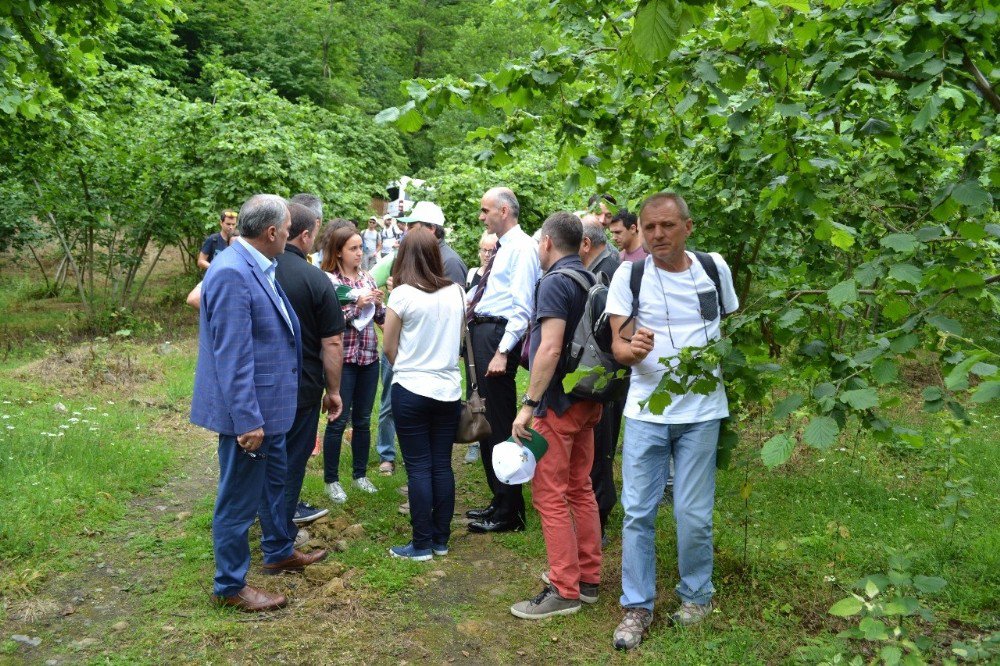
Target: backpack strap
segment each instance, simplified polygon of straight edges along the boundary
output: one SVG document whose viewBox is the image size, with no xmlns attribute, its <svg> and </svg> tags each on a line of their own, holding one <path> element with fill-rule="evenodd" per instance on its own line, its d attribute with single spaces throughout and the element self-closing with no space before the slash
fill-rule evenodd
<svg viewBox="0 0 1000 666">
<path fill-rule="evenodd" d="M 631 266 L 630 277 L 630 289 L 632 296 L 632 302 L 631 313 L 622 324 L 619 328 L 618 334 L 622 334 L 628 325 L 635 321 L 639 311 L 639 297 L 642 279 L 644 273 L 645 263 L 645 259 L 638 261 L 633 261 Z M 622 335 L 623 339 L 626 336 Z"/>
<path fill-rule="evenodd" d="M 584 278 L 581 272 L 575 269 L 561 268 L 546 274 L 545 276 L 559 274 L 569 277 L 587 293 L 596 283 L 596 276 L 594 276 L 588 272 L 588 276 L 595 277 L 595 282 L 591 282 L 586 278 Z"/>
<path fill-rule="evenodd" d="M 694 250 L 693 253 L 703 268 L 714 284 L 717 294 L 720 313 L 720 319 L 725 318 L 728 314 L 724 307 L 721 284 L 721 280 L 717 264 L 710 254 Z"/>
</svg>

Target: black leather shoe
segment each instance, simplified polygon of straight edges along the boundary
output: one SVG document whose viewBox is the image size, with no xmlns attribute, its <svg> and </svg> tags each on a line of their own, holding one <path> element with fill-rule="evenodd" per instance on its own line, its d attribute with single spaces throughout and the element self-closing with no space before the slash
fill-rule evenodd
<svg viewBox="0 0 1000 666">
<path fill-rule="evenodd" d="M 490 533 L 511 532 L 524 531 L 525 527 L 524 523 L 520 521 L 511 521 L 497 522 L 487 519 L 471 522 L 468 526 L 469 531 L 475 533 Z"/>
<path fill-rule="evenodd" d="M 465 514 L 466 517 L 473 520 L 482 520 L 487 519 L 495 513 L 495 508 L 492 504 L 484 508 L 474 509 L 468 510 Z"/>
</svg>

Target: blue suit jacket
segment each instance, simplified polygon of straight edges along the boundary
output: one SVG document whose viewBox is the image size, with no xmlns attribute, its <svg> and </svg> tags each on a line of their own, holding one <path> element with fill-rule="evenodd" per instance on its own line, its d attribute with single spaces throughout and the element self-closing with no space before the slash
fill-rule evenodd
<svg viewBox="0 0 1000 666">
<path fill-rule="evenodd" d="M 276 285 L 278 297 L 255 260 L 241 243 L 235 243 L 213 260 L 202 284 L 198 356 L 190 422 L 221 434 L 238 436 L 262 426 L 266 435 L 284 434 L 290 429 L 296 411 L 298 386 L 302 355 L 299 322 L 291 305 L 280 286 Z M 282 298 L 291 321 L 291 328 L 281 313 L 278 298 Z"/>
</svg>

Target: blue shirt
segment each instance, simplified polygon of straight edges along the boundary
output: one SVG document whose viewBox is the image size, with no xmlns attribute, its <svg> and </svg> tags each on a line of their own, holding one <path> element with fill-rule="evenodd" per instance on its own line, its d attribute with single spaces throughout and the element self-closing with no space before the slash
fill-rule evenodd
<svg viewBox="0 0 1000 666">
<path fill-rule="evenodd" d="M 280 305 L 282 314 L 291 329 L 292 327 L 291 321 L 285 304 L 277 290 L 275 272 L 277 265 L 277 261 L 267 257 L 240 236 L 235 239 L 242 244 L 249 252 L 266 276 L 273 291 Z"/>
</svg>

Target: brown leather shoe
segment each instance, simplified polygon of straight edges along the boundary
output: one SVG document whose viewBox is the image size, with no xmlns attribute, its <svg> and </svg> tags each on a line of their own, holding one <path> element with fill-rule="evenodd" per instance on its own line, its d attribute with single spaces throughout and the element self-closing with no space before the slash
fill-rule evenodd
<svg viewBox="0 0 1000 666">
<path fill-rule="evenodd" d="M 211 598 L 214 603 L 220 606 L 231 606 L 245 612 L 260 612 L 280 609 L 287 605 L 287 599 L 285 595 L 279 594 L 271 594 L 247 585 L 234 596 L 219 596 L 212 593 Z"/>
<path fill-rule="evenodd" d="M 326 558 L 328 552 L 324 549 L 313 551 L 307 554 L 297 550 L 293 550 L 293 555 L 280 562 L 263 565 L 263 573 L 267 575 L 275 575 L 287 572 L 302 572 L 304 567 L 320 561 Z"/>
</svg>

